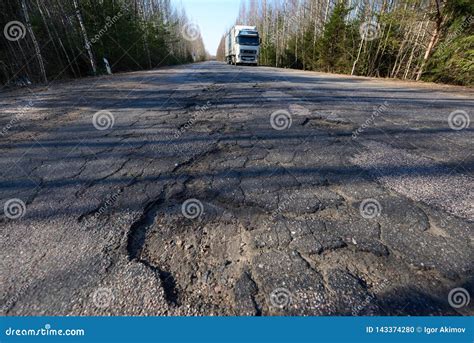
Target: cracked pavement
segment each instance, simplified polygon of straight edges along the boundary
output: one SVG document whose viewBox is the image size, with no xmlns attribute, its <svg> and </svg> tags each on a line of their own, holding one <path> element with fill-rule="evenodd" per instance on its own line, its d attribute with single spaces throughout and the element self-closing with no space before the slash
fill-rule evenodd
<svg viewBox="0 0 474 343">
<path fill-rule="evenodd" d="M 233 67 L 213 61 L 190 65 L 65 82 L 46 88 L 5 92 L 0 95 L 0 196 L 1 258 L 0 309 L 7 315 L 474 315 L 472 302 L 460 307 L 450 305 L 449 292 L 459 287 L 473 295 L 473 128 L 454 130 L 449 126 L 449 114 L 460 110 L 473 116 L 472 90 L 459 87 L 373 79 L 260 67 Z M 114 125 L 103 130 L 96 129 L 93 117 L 99 111 L 111 112 Z M 24 204 L 17 219 L 8 214 L 7 202 L 14 198 Z"/>
</svg>

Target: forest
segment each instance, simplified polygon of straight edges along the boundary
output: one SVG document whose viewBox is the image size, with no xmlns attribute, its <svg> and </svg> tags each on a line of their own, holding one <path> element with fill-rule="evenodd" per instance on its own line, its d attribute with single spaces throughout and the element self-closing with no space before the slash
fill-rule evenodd
<svg viewBox="0 0 474 343">
<path fill-rule="evenodd" d="M 20 86 L 35 83 L 50 83 L 57 79 L 74 78 L 103 74 L 109 71 L 116 72 L 150 69 L 165 65 L 171 65 L 206 60 L 207 56 L 198 26 L 189 20 L 184 10 L 172 5 L 169 0 L 0 0 L 0 26 L 3 32 L 0 36 L 0 82 L 5 86 Z"/>
<path fill-rule="evenodd" d="M 261 36 L 261 65 L 364 76 L 430 81 L 471 86 L 474 82 L 474 1 L 467 0 L 243 0 L 236 24 L 257 25 Z M 198 26 L 189 20 L 184 10 L 172 4 L 170 0 L 1 0 L 0 5 L 0 23 L 3 33 L 0 37 L 0 82 L 4 85 L 21 85 L 38 82 L 47 83 L 57 79 L 82 77 L 107 73 L 108 66 L 114 72 L 150 69 L 161 66 L 201 61 L 208 58 Z M 216 55 L 223 61 L 223 39 Z"/>
<path fill-rule="evenodd" d="M 261 64 L 270 66 L 374 77 L 394 78 L 412 80 L 420 80 L 463 85 L 473 85 L 474 81 L 474 1 L 469 0 L 271 0 L 243 0 L 236 24 L 257 26 L 261 37 Z M 224 43 L 222 39 L 218 51 L 218 59 L 223 60 Z"/>
</svg>

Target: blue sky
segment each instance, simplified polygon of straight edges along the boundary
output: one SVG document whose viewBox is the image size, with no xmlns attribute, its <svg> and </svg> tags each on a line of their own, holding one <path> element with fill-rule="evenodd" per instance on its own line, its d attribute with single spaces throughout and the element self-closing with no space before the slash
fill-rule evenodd
<svg viewBox="0 0 474 343">
<path fill-rule="evenodd" d="M 194 22 L 199 25 L 203 38 L 205 46 L 209 53 L 215 54 L 220 40 L 225 31 L 232 26 L 238 15 L 241 0 L 172 0 L 173 4 L 178 7 L 184 7 L 189 18 Z"/>
</svg>

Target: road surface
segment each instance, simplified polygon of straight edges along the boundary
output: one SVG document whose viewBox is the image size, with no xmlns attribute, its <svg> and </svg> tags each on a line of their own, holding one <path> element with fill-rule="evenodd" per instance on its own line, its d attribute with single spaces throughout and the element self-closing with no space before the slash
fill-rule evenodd
<svg viewBox="0 0 474 343">
<path fill-rule="evenodd" d="M 473 314 L 473 304 L 468 302 L 473 290 L 473 167 L 472 90 L 458 87 L 421 84 L 260 67 L 236 67 L 214 62 L 196 64 L 58 83 L 50 87 L 4 92 L 0 95 L 0 185 L 1 269 L 0 298 L 2 314 L 15 315 L 464 315 Z"/>
</svg>

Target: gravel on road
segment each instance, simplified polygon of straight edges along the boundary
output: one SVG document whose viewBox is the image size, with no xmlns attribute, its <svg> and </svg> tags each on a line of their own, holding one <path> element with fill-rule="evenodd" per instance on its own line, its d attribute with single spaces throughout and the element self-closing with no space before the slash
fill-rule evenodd
<svg viewBox="0 0 474 343">
<path fill-rule="evenodd" d="M 0 274 L 0 307 L 5 315 L 461 315 L 474 315 L 473 295 L 473 130 L 470 122 L 474 106 L 471 89 L 260 67 L 236 67 L 216 61 L 65 82 L 49 86 L 0 93 Z"/>
</svg>

